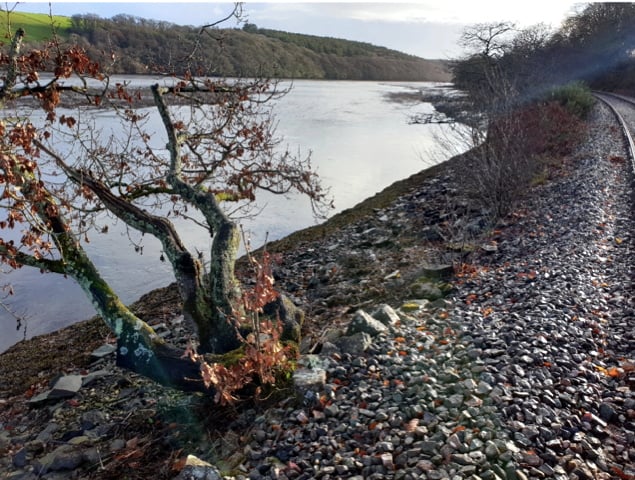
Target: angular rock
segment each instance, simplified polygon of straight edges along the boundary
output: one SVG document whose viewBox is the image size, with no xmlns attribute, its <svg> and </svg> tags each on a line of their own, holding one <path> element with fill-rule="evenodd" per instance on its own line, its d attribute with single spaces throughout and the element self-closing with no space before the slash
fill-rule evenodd
<svg viewBox="0 0 635 480">
<path fill-rule="evenodd" d="M 83 384 L 83 377 L 80 375 L 67 375 L 58 379 L 51 390 L 48 395 L 48 399 L 53 399 L 68 398 L 74 396 L 81 388 Z"/>
<path fill-rule="evenodd" d="M 97 371 L 91 372 L 86 375 L 82 377 L 82 387 L 86 387 L 90 385 L 94 382 L 99 379 L 114 374 L 110 371 L 102 369 Z"/>
<path fill-rule="evenodd" d="M 116 345 L 108 344 L 104 344 L 93 351 L 90 355 L 92 360 L 95 361 L 103 358 L 114 353 L 116 350 Z"/>
<path fill-rule="evenodd" d="M 441 299 L 443 296 L 442 290 L 432 283 L 428 282 L 416 282 L 409 287 L 410 293 L 414 296 L 430 301 L 435 301 Z"/>
<path fill-rule="evenodd" d="M 293 372 L 293 382 L 298 398 L 304 398 L 309 394 L 313 395 L 318 391 L 324 388 L 326 381 L 326 366 L 323 359 L 315 355 L 307 355 L 300 358 L 299 367 Z"/>
<path fill-rule="evenodd" d="M 386 304 L 382 304 L 372 313 L 372 317 L 379 321 L 385 325 L 390 327 L 395 325 L 400 321 L 400 317 L 392 307 Z"/>
<path fill-rule="evenodd" d="M 284 341 L 291 340 L 289 341 L 300 342 L 300 332 L 304 319 L 304 311 L 299 308 L 285 295 L 279 295 L 277 299 L 264 306 L 263 311 L 264 315 L 271 317 L 272 319 L 281 321 L 283 326 L 282 328 L 281 339 Z"/>
<path fill-rule="evenodd" d="M 175 477 L 175 480 L 223 480 L 219 469 L 208 463 L 203 461 L 192 455 L 188 455 L 185 466 L 181 471 L 178 476 Z"/>
<path fill-rule="evenodd" d="M 440 280 L 447 280 L 453 277 L 454 273 L 454 267 L 451 265 L 446 265 L 440 264 L 438 265 L 432 265 L 424 266 L 421 270 L 421 275 L 431 279 Z"/>
<path fill-rule="evenodd" d="M 360 332 L 349 336 L 344 336 L 337 339 L 332 343 L 339 349 L 340 353 L 347 353 L 353 356 L 359 356 L 372 345 L 372 338 L 368 333 Z"/>
<path fill-rule="evenodd" d="M 34 461 L 35 472 L 42 475 L 50 471 L 60 471 L 73 470 L 79 467 L 84 460 L 83 456 L 80 450 L 71 445 L 62 445 L 43 457 Z"/>
<path fill-rule="evenodd" d="M 369 315 L 369 314 L 362 310 L 358 310 L 354 315 L 346 331 L 346 335 L 350 336 L 357 333 L 364 333 L 375 336 L 388 331 L 388 327 L 379 321 Z"/>
</svg>

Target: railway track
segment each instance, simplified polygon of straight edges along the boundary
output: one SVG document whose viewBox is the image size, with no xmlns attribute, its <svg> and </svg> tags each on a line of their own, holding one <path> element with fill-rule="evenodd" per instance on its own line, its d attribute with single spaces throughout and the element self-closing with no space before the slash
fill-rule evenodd
<svg viewBox="0 0 635 480">
<path fill-rule="evenodd" d="M 628 145 L 629 154 L 631 162 L 631 167 L 635 175 L 635 144 L 633 138 L 635 134 L 635 99 L 626 96 L 605 92 L 593 92 L 594 96 L 606 104 L 612 110 L 619 122 Z"/>
</svg>

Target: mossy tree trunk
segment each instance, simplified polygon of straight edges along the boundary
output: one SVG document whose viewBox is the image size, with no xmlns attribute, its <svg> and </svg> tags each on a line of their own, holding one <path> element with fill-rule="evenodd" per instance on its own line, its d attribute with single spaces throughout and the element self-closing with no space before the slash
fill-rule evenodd
<svg viewBox="0 0 635 480">
<path fill-rule="evenodd" d="M 21 178 L 19 182 L 24 197 L 33 199 L 33 212 L 48 229 L 59 254 L 59 258 L 50 258 L 18 251 L 9 244 L 0 241 L 0 255 L 4 259 L 19 265 L 29 266 L 71 277 L 78 283 L 104 321 L 117 337 L 117 365 L 138 373 L 165 385 L 187 391 L 199 391 L 211 393 L 205 386 L 201 376 L 200 365 L 189 358 L 184 358 L 181 350 L 169 345 L 155 333 L 153 329 L 125 306 L 105 280 L 101 276 L 96 268 L 72 233 L 54 197 L 43 188 L 35 173 L 24 170 L 18 161 L 15 161 L 14 173 Z"/>
</svg>

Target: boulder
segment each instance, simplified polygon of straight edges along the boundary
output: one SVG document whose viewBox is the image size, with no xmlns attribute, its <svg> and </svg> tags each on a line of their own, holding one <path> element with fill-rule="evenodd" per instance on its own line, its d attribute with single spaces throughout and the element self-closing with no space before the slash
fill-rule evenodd
<svg viewBox="0 0 635 480">
<path fill-rule="evenodd" d="M 451 265 L 446 265 L 441 264 L 437 265 L 427 265 L 423 267 L 420 271 L 420 275 L 429 279 L 436 280 L 442 280 L 446 281 L 452 278 L 454 274 L 454 267 Z"/>
<path fill-rule="evenodd" d="M 423 281 L 419 281 L 412 284 L 409 288 L 410 292 L 413 296 L 418 298 L 427 300 L 432 302 L 444 297 L 443 293 L 440 288 L 436 285 L 432 283 Z"/>
<path fill-rule="evenodd" d="M 378 306 L 376 310 L 372 313 L 372 317 L 389 327 L 394 326 L 400 321 L 400 317 L 392 307 L 386 304 L 383 304 Z"/>
<path fill-rule="evenodd" d="M 308 397 L 312 397 L 325 386 L 326 380 L 326 365 L 325 360 L 316 355 L 305 355 L 299 360 L 298 367 L 293 374 L 293 381 L 296 394 L 299 399 L 305 399 Z"/>
<path fill-rule="evenodd" d="M 378 320 L 374 318 L 364 311 L 359 309 L 354 315 L 346 331 L 346 335 L 349 336 L 359 333 L 365 333 L 371 336 L 375 336 L 388 331 L 388 327 Z"/>
<path fill-rule="evenodd" d="M 300 342 L 300 335 L 301 329 L 304 319 L 304 312 L 299 308 L 285 295 L 279 295 L 277 299 L 267 304 L 263 309 L 263 314 L 275 320 L 281 321 L 283 326 L 281 340 L 286 341 Z"/>
<path fill-rule="evenodd" d="M 372 345 L 372 337 L 367 333 L 361 331 L 350 336 L 343 336 L 333 341 L 333 343 L 341 353 L 348 353 L 354 357 L 362 354 Z"/>
</svg>

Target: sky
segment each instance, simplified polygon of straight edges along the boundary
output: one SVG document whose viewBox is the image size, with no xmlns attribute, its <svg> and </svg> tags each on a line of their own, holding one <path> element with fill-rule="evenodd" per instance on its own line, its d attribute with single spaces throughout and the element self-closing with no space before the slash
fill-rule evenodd
<svg viewBox="0 0 635 480">
<path fill-rule="evenodd" d="M 313 2 L 244 2 L 243 12 L 248 21 L 260 27 L 305 34 L 334 37 L 366 42 L 426 58 L 454 59 L 463 53 L 458 44 L 459 35 L 467 25 L 493 21 L 513 21 L 521 28 L 541 23 L 556 27 L 569 15 L 585 4 L 566 0 L 539 0 L 529 1 L 421 0 L 413 3 L 379 2 L 352 2 L 346 3 L 329 1 Z M 183 2 L 154 0 L 150 2 L 51 2 L 52 13 L 57 15 L 94 14 L 106 19 L 121 13 L 138 17 L 194 26 L 210 23 L 227 15 L 234 3 L 213 1 Z M 18 3 L 15 10 L 43 13 L 49 13 L 49 2 L 27 1 Z M 2 8 L 11 9 L 16 3 L 5 3 Z M 225 26 L 236 27 L 236 22 L 227 22 Z"/>
</svg>

